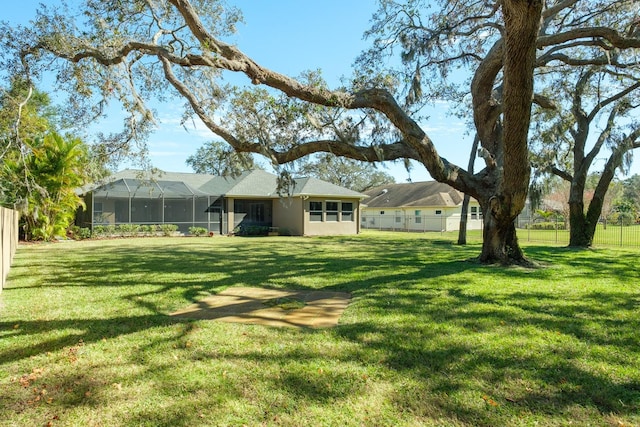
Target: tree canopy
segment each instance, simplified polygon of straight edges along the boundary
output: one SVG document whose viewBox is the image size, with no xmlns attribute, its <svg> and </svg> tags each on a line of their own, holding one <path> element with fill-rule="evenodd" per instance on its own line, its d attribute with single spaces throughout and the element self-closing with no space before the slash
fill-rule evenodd
<svg viewBox="0 0 640 427">
<path fill-rule="evenodd" d="M 95 165 L 91 158 L 90 148 L 79 139 L 69 135 L 63 137 L 56 130 L 64 120 L 60 117 L 60 110 L 53 106 L 48 95 L 40 90 L 30 87 L 27 81 L 19 77 L 11 79 L 9 88 L 3 88 L 0 97 L 0 133 L 2 166 L 0 170 L 0 205 L 21 210 L 21 223 L 25 238 L 31 240 L 50 240 L 57 236 L 64 236 L 68 227 L 73 221 L 76 211 L 83 203 L 75 190 L 97 176 Z"/>
<path fill-rule="evenodd" d="M 210 141 L 198 149 L 195 154 L 188 157 L 186 162 L 196 173 L 218 175 L 216 176 L 234 175 L 246 170 L 252 169 L 256 167 L 253 157 L 250 153 L 242 153 L 234 151 L 228 144 L 220 141 Z"/>
<path fill-rule="evenodd" d="M 371 188 L 389 183 L 395 183 L 394 177 L 383 171 L 376 169 L 373 164 L 360 162 L 343 157 L 338 157 L 328 153 L 322 153 L 308 160 L 298 167 L 299 174 L 306 176 L 310 176 L 347 188 L 360 192 L 365 191 Z"/>
<path fill-rule="evenodd" d="M 570 231 L 570 246 L 591 246 L 599 218 L 606 213 L 606 194 L 609 189 L 618 169 L 628 168 L 631 163 L 633 150 L 640 147 L 640 121 L 637 114 L 640 109 L 640 66 L 634 63 L 635 59 L 631 52 L 615 51 L 609 54 L 610 59 L 603 63 L 576 69 L 557 67 L 546 72 L 543 80 L 545 92 L 555 95 L 555 110 L 535 108 L 536 123 L 533 130 L 532 147 L 533 161 L 538 170 L 537 176 L 554 175 L 570 183 L 568 196 Z M 584 203 L 588 176 L 598 176 L 598 182 L 589 198 L 589 203 Z M 604 157 L 605 162 L 599 171 L 594 170 L 597 161 Z"/>
<path fill-rule="evenodd" d="M 525 260 L 517 242 L 513 221 L 524 206 L 530 177 L 528 137 L 532 101 L 551 108 L 554 104 L 542 94 L 534 92 L 534 72 L 561 65 L 580 67 L 597 63 L 617 52 L 640 47 L 638 26 L 627 19 L 633 15 L 635 1 L 602 2 L 593 0 L 507 0 L 498 3 L 477 1 L 441 2 L 431 10 L 431 2 L 421 0 L 381 1 L 369 35 L 373 48 L 362 56 L 355 76 L 341 88 L 329 88 L 315 72 L 294 78 L 263 67 L 224 40 L 240 16 L 216 0 L 118 1 L 85 1 L 78 13 L 69 13 L 63 6 L 43 9 L 33 28 L 4 28 L 3 66 L 35 76 L 54 69 L 60 83 L 75 93 L 74 103 L 99 99 L 93 106 L 99 112 L 102 100 L 117 97 L 129 111 L 128 132 L 119 136 L 125 143 L 149 130 L 153 115 L 144 103 L 151 95 L 164 99 L 175 94 L 187 102 L 186 114 L 193 114 L 236 151 L 260 153 L 279 166 L 319 151 L 368 162 L 413 158 L 424 165 L 436 180 L 445 182 L 479 200 L 485 217 L 482 262 L 517 262 Z M 461 94 L 460 87 L 450 85 L 447 77 L 455 67 L 463 67 L 472 73 L 465 92 L 471 93 L 470 106 L 486 167 L 473 174 L 441 157 L 420 123 L 420 103 L 437 96 Z M 217 80 L 223 70 L 245 74 L 255 88 L 224 88 Z M 389 70 L 383 58 L 401 53 L 401 68 Z"/>
</svg>

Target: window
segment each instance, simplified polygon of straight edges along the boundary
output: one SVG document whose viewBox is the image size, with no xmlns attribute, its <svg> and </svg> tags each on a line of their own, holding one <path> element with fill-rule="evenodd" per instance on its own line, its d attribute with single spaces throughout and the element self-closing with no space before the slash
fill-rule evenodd
<svg viewBox="0 0 640 427">
<path fill-rule="evenodd" d="M 103 221 L 103 203 L 101 202 L 94 202 L 94 213 L 93 211 L 94 222 L 95 222 L 99 223 Z"/>
<path fill-rule="evenodd" d="M 440 215 L 442 214 L 442 210 L 435 210 L 435 215 Z"/>
<path fill-rule="evenodd" d="M 380 211 L 380 215 L 384 215 L 385 213 L 385 211 Z"/>
<path fill-rule="evenodd" d="M 249 217 L 250 221 L 255 222 L 264 222 L 264 204 L 256 203 L 252 203 L 248 206 L 250 206 L 249 213 Z"/>
<path fill-rule="evenodd" d="M 310 217 L 310 221 L 315 222 L 321 222 L 323 219 L 323 211 L 322 202 L 315 201 L 311 201 L 309 204 Z"/>
<path fill-rule="evenodd" d="M 342 208 L 341 219 L 343 221 L 352 221 L 354 220 L 353 211 L 353 203 L 351 202 L 342 202 L 341 207 Z"/>
<path fill-rule="evenodd" d="M 397 223 L 401 223 L 402 221 L 402 212 L 400 211 L 395 211 L 395 222 Z"/>
<path fill-rule="evenodd" d="M 326 221 L 338 222 L 338 202 L 336 201 L 327 201 L 325 205 L 326 205 Z"/>
<path fill-rule="evenodd" d="M 472 206 L 470 210 L 471 210 L 471 219 L 478 219 L 478 207 L 474 206 Z"/>
<path fill-rule="evenodd" d="M 422 222 L 421 219 L 421 210 L 415 210 L 415 223 L 417 224 Z"/>
</svg>

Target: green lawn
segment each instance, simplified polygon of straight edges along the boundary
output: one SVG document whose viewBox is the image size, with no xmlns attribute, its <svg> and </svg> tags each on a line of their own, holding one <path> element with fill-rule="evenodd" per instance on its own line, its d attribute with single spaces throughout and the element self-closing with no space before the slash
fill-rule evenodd
<svg viewBox="0 0 640 427">
<path fill-rule="evenodd" d="M 640 225 L 622 226 L 615 224 L 610 224 L 605 227 L 601 224 L 598 224 L 594 238 L 593 245 L 596 247 L 620 247 L 640 249 Z M 539 244 L 542 243 L 553 245 L 567 246 L 570 239 L 569 230 L 546 230 L 518 228 L 517 235 L 520 243 L 530 242 Z M 458 239 L 458 231 L 450 231 L 448 232 L 425 232 L 433 238 L 438 238 L 456 243 Z M 467 241 L 471 243 L 480 243 L 482 240 L 482 230 L 469 230 L 467 236 Z"/>
<path fill-rule="evenodd" d="M 640 225 L 622 226 L 615 224 L 610 224 L 606 227 L 602 224 L 598 224 L 594 238 L 594 246 L 619 246 L 640 248 Z M 526 241 L 549 242 L 556 244 L 565 245 L 569 244 L 569 230 L 536 230 L 518 229 L 518 236 L 520 241 Z"/>
<path fill-rule="evenodd" d="M 480 253 L 478 243 L 462 248 L 422 234 L 367 232 L 359 236 L 316 238 L 153 238 L 76 242 L 19 246 L 6 289 L 0 295 L 0 426 L 197 426 L 202 425 L 427 426 L 640 426 L 640 271 L 637 267 L 638 250 L 604 249 L 577 251 L 556 247 L 525 245 L 527 255 L 544 267 L 533 269 L 482 266 L 468 260 Z M 335 329 L 310 330 L 173 319 L 166 314 L 235 285 L 296 289 L 320 289 L 352 292 L 353 300 Z"/>
</svg>

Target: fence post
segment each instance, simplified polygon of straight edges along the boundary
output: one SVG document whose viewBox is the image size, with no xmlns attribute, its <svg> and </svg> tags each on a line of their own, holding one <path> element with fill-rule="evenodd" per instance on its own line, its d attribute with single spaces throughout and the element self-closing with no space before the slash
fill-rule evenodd
<svg viewBox="0 0 640 427">
<path fill-rule="evenodd" d="M 620 225 L 620 245 L 622 248 L 623 244 L 623 218 L 621 214 L 619 219 Z"/>
<path fill-rule="evenodd" d="M 0 293 L 4 287 L 4 286 L 14 254 L 17 249 L 18 242 L 19 212 L 8 208 L 0 207 Z"/>
</svg>

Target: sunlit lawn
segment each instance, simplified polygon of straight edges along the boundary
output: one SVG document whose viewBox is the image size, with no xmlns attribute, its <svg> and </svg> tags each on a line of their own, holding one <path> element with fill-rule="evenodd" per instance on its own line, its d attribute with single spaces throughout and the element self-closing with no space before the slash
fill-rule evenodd
<svg viewBox="0 0 640 427">
<path fill-rule="evenodd" d="M 615 224 L 610 224 L 605 227 L 603 224 L 598 224 L 594 238 L 594 246 L 619 246 L 640 248 L 640 225 L 622 226 Z M 526 241 L 549 242 L 563 245 L 567 245 L 569 241 L 569 230 L 538 230 L 518 229 L 518 236 L 521 241 Z"/>
<path fill-rule="evenodd" d="M 151 238 L 26 245 L 19 247 L 6 288 L 0 295 L 0 426 L 136 426 L 261 425 L 360 426 L 434 425 L 445 426 L 624 426 L 640 425 L 640 273 L 637 267 L 638 250 L 604 249 L 577 251 L 559 247 L 525 246 L 526 254 L 544 267 L 531 270 L 480 265 L 470 261 L 481 250 L 477 243 L 461 248 L 423 234 L 368 232 L 358 236 L 319 238 Z M 260 286 L 287 289 L 320 289 L 352 292 L 353 300 L 335 329 L 312 330 L 173 319 L 166 314 L 231 286 Z"/>
<path fill-rule="evenodd" d="M 640 225 L 621 226 L 617 224 L 610 224 L 605 227 L 603 224 L 598 224 L 594 238 L 593 243 L 595 247 L 620 247 L 640 249 Z M 538 244 L 543 243 L 554 246 L 558 245 L 563 246 L 567 246 L 570 239 L 570 231 L 565 229 L 551 230 L 530 229 L 524 228 L 517 228 L 517 235 L 520 242 L 530 242 Z M 457 242 L 458 238 L 458 231 L 440 232 L 427 232 L 427 237 L 435 239 L 440 239 L 452 242 Z M 469 230 L 467 236 L 467 241 L 471 243 L 480 243 L 482 240 L 482 234 L 481 230 Z"/>
</svg>

